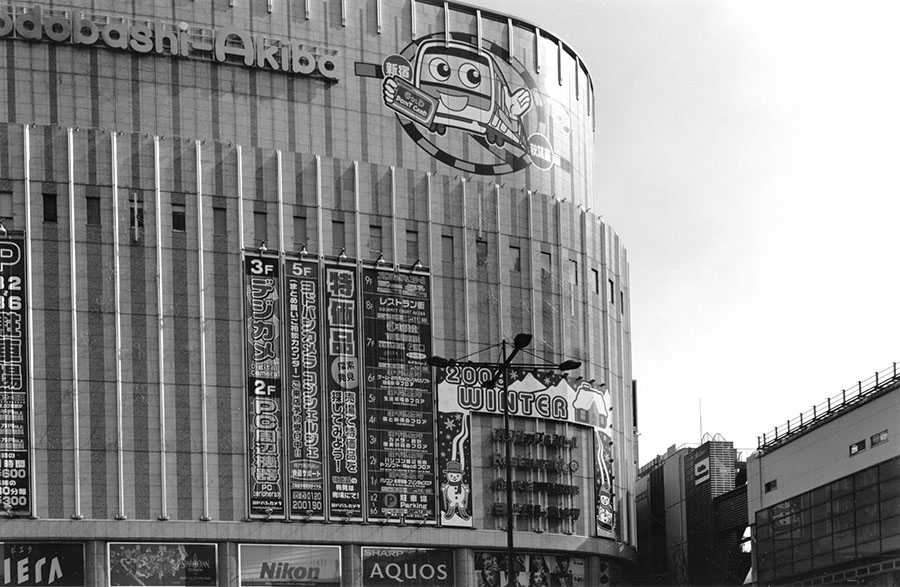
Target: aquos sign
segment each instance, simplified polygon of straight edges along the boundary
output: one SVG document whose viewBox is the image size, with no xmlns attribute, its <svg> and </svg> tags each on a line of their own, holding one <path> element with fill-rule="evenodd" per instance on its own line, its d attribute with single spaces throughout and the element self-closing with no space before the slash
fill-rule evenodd
<svg viewBox="0 0 900 587">
<path fill-rule="evenodd" d="M 89 46 L 94 45 L 146 54 L 155 53 L 178 57 L 211 60 L 306 76 L 320 77 L 330 81 L 337 81 L 336 52 L 309 47 L 300 43 L 254 35 L 235 27 L 216 29 L 193 27 L 184 22 L 170 23 L 159 21 L 131 20 L 119 17 L 63 11 L 50 11 L 35 5 L 31 10 L 15 7 L 0 8 L 0 38 L 9 37 L 38 41 L 47 41 Z"/>
</svg>

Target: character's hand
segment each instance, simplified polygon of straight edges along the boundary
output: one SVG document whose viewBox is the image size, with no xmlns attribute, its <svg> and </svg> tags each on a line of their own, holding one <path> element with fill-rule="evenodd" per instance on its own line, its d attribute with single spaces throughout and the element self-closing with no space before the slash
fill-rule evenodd
<svg viewBox="0 0 900 587">
<path fill-rule="evenodd" d="M 391 104 L 395 102 L 398 85 L 396 79 L 391 76 L 385 78 L 383 84 L 383 96 L 385 104 Z"/>
<path fill-rule="evenodd" d="M 519 117 L 526 113 L 530 109 L 532 102 L 532 98 L 530 90 L 524 88 L 520 88 L 511 94 L 507 94 L 507 108 L 510 114 L 515 117 Z"/>
</svg>

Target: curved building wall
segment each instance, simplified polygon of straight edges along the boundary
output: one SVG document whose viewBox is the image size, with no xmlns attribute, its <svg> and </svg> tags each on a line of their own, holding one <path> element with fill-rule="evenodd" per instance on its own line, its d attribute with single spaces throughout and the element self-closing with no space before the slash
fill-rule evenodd
<svg viewBox="0 0 900 587">
<path fill-rule="evenodd" d="M 476 584 L 487 565 L 484 552 L 502 555 L 506 547 L 503 416 L 497 405 L 438 407 L 452 372 L 426 368 L 425 354 L 497 362 L 497 343 L 521 331 L 534 334 L 525 363 L 583 362 L 567 379 L 537 375 L 544 392 L 560 396 L 572 414 L 512 408 L 516 552 L 573 557 L 588 585 L 615 576 L 633 560 L 635 465 L 627 256 L 618 236 L 591 211 L 594 112 L 591 77 L 566 43 L 526 22 L 453 2 L 199 0 L 187 2 L 56 2 L 0 3 L 0 118 L 0 206 L 6 319 L 3 391 L 7 455 L 9 520 L 0 520 L 3 540 L 83 544 L 87 583 L 112 581 L 115 543 L 215 544 L 219 584 L 235 584 L 251 556 L 238 545 L 337 545 L 342 584 L 362 584 L 377 546 L 427 548 L 451 557 L 456 585 Z M 385 449 L 393 432 L 371 420 L 385 395 L 395 417 L 402 402 L 424 403 L 426 432 L 410 435 L 431 459 L 417 506 L 383 502 L 371 510 L 366 499 L 387 500 L 364 465 L 351 488 L 334 481 L 333 445 L 320 447 L 332 485 L 320 489 L 315 507 L 291 506 L 289 490 L 291 415 L 291 347 L 273 344 L 274 380 L 256 355 L 269 327 L 286 341 L 306 323 L 290 314 L 291 279 L 309 271 L 319 322 L 302 333 L 318 340 L 319 376 L 346 391 L 360 422 L 343 446 L 367 461 L 366 441 Z M 450 412 L 467 421 L 466 524 L 450 522 L 445 484 L 458 459 L 439 456 Z M 409 394 L 386 366 L 390 346 L 419 335 Z M 285 502 L 271 506 L 259 489 L 264 462 L 273 462 Z M 260 439 L 268 433 L 265 395 L 279 413 L 275 462 Z M 370 308 L 378 297 L 409 311 L 401 326 Z M 268 294 L 281 314 L 256 322 L 257 305 Z M 273 291 L 261 294 L 255 277 L 272 277 Z M 328 353 L 351 335 L 350 355 Z M 345 277 L 358 286 L 345 300 L 340 287 Z M 340 408 L 326 405 L 320 414 L 327 423 Z M 510 386 L 532 383 L 526 368 Z M 364 288 L 383 279 L 386 290 Z M 359 304 L 342 315 L 347 299 Z M 600 398 L 586 409 L 582 397 Z"/>
</svg>

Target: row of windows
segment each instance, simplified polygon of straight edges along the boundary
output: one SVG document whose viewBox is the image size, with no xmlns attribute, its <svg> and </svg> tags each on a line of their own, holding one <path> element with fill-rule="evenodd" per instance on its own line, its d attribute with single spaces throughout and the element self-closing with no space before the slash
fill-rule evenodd
<svg viewBox="0 0 900 587">
<path fill-rule="evenodd" d="M 375 259 L 384 252 L 383 227 L 370 224 L 368 242 L 369 254 Z M 101 198 L 96 196 L 86 196 L 86 224 L 90 226 L 101 226 Z M 254 237 L 256 246 L 269 241 L 267 214 L 263 212 L 254 212 Z M 144 227 L 143 202 L 135 198 L 129 203 L 130 215 L 130 227 L 138 236 Z M 420 260 L 419 231 L 407 230 L 405 235 L 407 263 L 413 263 Z M 56 194 L 46 192 L 43 196 L 43 221 L 50 223 L 58 222 L 58 199 Z M 336 220 L 332 224 L 333 254 L 338 255 L 347 248 L 345 222 Z M 186 209 L 184 204 L 171 203 L 172 231 L 183 233 L 186 229 Z M 227 216 L 225 208 L 213 207 L 213 235 L 227 235 Z M 307 218 L 303 216 L 294 216 L 293 221 L 295 243 L 303 245 L 308 242 Z M 476 242 L 476 267 L 487 267 L 489 255 L 488 241 L 478 238 Z M 522 273 L 522 252 L 519 246 L 509 246 L 510 273 Z M 12 218 L 13 204 L 11 192 L 0 192 L 0 219 Z M 445 263 L 455 263 L 453 236 L 442 235 L 443 259 Z M 545 252 L 540 252 L 541 271 L 543 279 L 549 279 L 552 274 L 552 254 Z M 579 286 L 578 262 L 570 258 L 567 274 L 571 286 Z M 600 275 L 598 270 L 591 269 L 593 294 L 600 294 Z M 610 304 L 616 305 L 615 284 L 611 278 L 608 282 Z M 624 292 L 619 291 L 619 303 L 624 312 Z"/>
<path fill-rule="evenodd" d="M 895 458 L 777 504 L 756 514 L 756 536 L 760 581 L 778 579 L 827 567 L 900 547 L 900 458 Z"/>
</svg>

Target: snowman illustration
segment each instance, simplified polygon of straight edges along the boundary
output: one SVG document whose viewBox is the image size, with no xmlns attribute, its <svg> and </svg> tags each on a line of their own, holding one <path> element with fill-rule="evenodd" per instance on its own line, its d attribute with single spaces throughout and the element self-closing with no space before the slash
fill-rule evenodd
<svg viewBox="0 0 900 587">
<path fill-rule="evenodd" d="M 452 460 L 447 463 L 444 473 L 446 481 L 441 485 L 441 490 L 444 506 L 444 519 L 449 520 L 458 515 L 460 519 L 467 521 L 470 517 L 467 510 L 470 491 L 470 486 L 463 481 L 463 472 L 461 462 Z"/>
</svg>

